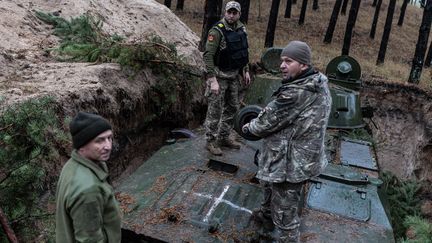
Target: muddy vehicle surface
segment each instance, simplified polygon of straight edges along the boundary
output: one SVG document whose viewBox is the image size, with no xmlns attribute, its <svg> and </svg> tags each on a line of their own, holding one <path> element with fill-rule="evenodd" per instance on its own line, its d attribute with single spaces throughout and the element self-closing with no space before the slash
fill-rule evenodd
<svg viewBox="0 0 432 243">
<path fill-rule="evenodd" d="M 257 228 L 252 218 L 252 210 L 259 207 L 263 197 L 259 182 L 254 178 L 257 168 L 254 162 L 255 151 L 261 147 L 261 140 L 242 140 L 243 145 L 240 150 L 224 150 L 224 156 L 212 157 L 205 148 L 205 138 L 203 129 L 192 130 L 178 129 L 171 132 L 171 139 L 140 167 L 119 185 L 116 189 L 123 213 L 123 236 L 125 242 L 253 242 L 258 240 Z M 380 192 L 379 167 L 372 142 L 353 138 L 348 135 L 351 131 L 365 126 L 364 119 L 372 117 L 372 109 L 360 105 L 361 68 L 358 62 L 349 56 L 340 56 L 332 60 L 327 67 L 326 73 L 329 78 L 333 102 L 326 143 L 327 155 L 330 163 L 321 175 L 309 181 L 303 193 L 303 206 L 301 214 L 301 242 L 394 242 L 393 232 L 385 207 L 385 201 Z M 263 54 L 261 62 L 266 73 L 257 75 L 244 100 L 247 105 L 264 106 L 271 98 L 271 94 L 279 87 L 281 78 L 278 73 L 280 48 L 271 48 Z"/>
</svg>

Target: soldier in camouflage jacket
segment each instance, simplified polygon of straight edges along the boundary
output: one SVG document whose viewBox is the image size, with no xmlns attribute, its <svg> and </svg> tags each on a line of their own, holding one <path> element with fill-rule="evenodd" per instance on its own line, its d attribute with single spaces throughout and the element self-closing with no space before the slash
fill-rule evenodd
<svg viewBox="0 0 432 243">
<path fill-rule="evenodd" d="M 298 216 L 298 205 L 300 197 L 300 192 L 305 181 L 321 173 L 327 164 L 324 148 L 324 141 L 331 105 L 331 97 L 327 83 L 328 79 L 325 75 L 315 70 L 310 64 L 311 49 L 306 43 L 298 41 L 292 41 L 283 50 L 281 54 L 281 70 L 284 78 L 281 87 L 274 93 L 275 99 L 264 108 L 258 117 L 245 126 L 252 134 L 264 138 L 262 149 L 258 156 L 258 164 L 259 168 L 257 176 L 265 187 L 266 199 L 260 211 L 260 215 L 269 218 L 271 213 L 272 222 L 276 226 L 270 236 L 279 242 L 298 242 L 300 222 Z"/>
<path fill-rule="evenodd" d="M 221 146 L 230 148 L 239 149 L 241 145 L 229 137 L 233 125 L 234 115 L 239 107 L 238 93 L 241 79 L 245 86 L 249 86 L 250 80 L 248 65 L 249 60 L 247 36 L 245 26 L 239 20 L 241 13 L 241 7 L 239 3 L 235 1 L 230 1 L 226 4 L 224 17 L 221 21 L 217 22 L 209 31 L 203 58 L 206 68 L 206 79 L 207 86 L 205 95 L 208 99 L 208 108 L 206 118 L 204 124 L 206 131 L 206 137 L 207 141 L 206 148 L 214 155 L 222 155 Z"/>
</svg>

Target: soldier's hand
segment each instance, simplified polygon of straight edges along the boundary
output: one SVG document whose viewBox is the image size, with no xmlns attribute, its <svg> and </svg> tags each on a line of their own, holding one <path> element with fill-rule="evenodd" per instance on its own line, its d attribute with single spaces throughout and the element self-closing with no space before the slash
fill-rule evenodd
<svg viewBox="0 0 432 243">
<path fill-rule="evenodd" d="M 249 123 L 247 123 L 242 127 L 242 131 L 245 135 L 246 134 L 249 132 Z"/>
<path fill-rule="evenodd" d="M 219 84 L 216 78 L 217 77 L 212 77 L 207 79 L 207 84 L 211 85 L 210 86 L 210 91 L 215 94 L 217 95 L 219 92 L 219 88 L 220 90 Z"/>
<path fill-rule="evenodd" d="M 243 80 L 244 84 L 247 86 L 249 86 L 251 82 L 251 80 L 250 75 L 248 71 L 246 71 L 245 73 L 244 71 Z"/>
</svg>

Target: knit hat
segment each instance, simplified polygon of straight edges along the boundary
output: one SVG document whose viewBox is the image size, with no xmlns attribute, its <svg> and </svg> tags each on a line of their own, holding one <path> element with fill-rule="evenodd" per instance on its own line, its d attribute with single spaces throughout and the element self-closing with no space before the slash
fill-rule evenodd
<svg viewBox="0 0 432 243">
<path fill-rule="evenodd" d="M 300 41 L 292 41 L 282 50 L 281 55 L 281 57 L 284 56 L 291 58 L 296 61 L 303 64 L 311 65 L 311 49 L 307 43 Z"/>
<path fill-rule="evenodd" d="M 230 1 L 226 4 L 225 11 L 227 11 L 231 9 L 235 9 L 239 12 L 241 12 L 241 6 L 238 2 L 234 1 Z"/>
<path fill-rule="evenodd" d="M 73 119 L 69 124 L 70 130 L 72 136 L 73 144 L 74 149 L 78 149 L 86 144 L 101 133 L 112 129 L 112 128 L 108 121 L 102 117 L 98 115 L 84 112 L 79 112 Z"/>
</svg>

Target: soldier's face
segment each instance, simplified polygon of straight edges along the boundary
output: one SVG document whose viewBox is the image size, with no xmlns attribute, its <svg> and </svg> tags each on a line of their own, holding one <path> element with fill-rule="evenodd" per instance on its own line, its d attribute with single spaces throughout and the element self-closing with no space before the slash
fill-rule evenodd
<svg viewBox="0 0 432 243">
<path fill-rule="evenodd" d="M 238 21 L 240 17 L 240 12 L 234 9 L 230 9 L 225 12 L 225 16 L 224 17 L 226 21 L 230 24 L 232 24 Z"/>
<path fill-rule="evenodd" d="M 106 161 L 110 158 L 110 154 L 112 149 L 113 133 L 111 130 L 107 130 L 96 137 L 85 145 L 78 149 L 78 153 L 82 156 L 90 160 L 98 162 L 99 161 Z"/>
<path fill-rule="evenodd" d="M 309 67 L 305 64 L 299 63 L 300 62 L 294 60 L 291 58 L 284 56 L 281 57 L 281 62 L 280 69 L 282 73 L 284 79 L 296 78 L 299 75 L 305 70 Z"/>
</svg>

